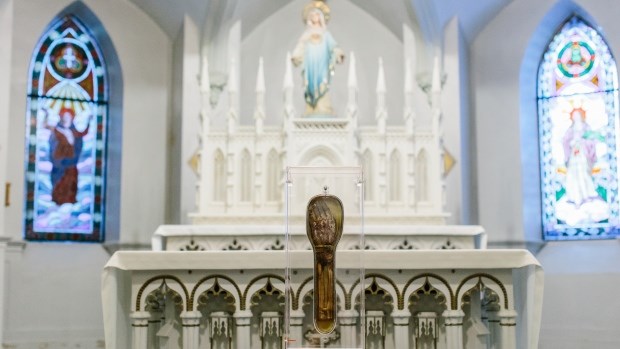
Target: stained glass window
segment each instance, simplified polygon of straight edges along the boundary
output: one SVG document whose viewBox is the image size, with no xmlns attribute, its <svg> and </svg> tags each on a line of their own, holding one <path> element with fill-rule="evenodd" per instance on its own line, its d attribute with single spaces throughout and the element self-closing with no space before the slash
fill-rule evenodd
<svg viewBox="0 0 620 349">
<path fill-rule="evenodd" d="M 619 231 L 618 176 L 617 151 L 618 147 L 616 134 L 618 126 L 618 88 L 616 64 L 604 39 L 594 28 L 578 17 L 573 17 L 563 25 L 551 41 L 539 67 L 538 78 L 538 103 L 542 191 L 543 227 L 545 238 L 549 240 L 593 239 L 614 237 Z"/>
<path fill-rule="evenodd" d="M 36 46 L 31 62 L 28 89 L 28 106 L 26 128 L 25 239 L 33 240 L 103 241 L 104 236 L 106 130 L 108 93 L 104 60 L 97 43 L 87 28 L 74 16 L 66 16 L 54 22 L 44 34 Z"/>
</svg>

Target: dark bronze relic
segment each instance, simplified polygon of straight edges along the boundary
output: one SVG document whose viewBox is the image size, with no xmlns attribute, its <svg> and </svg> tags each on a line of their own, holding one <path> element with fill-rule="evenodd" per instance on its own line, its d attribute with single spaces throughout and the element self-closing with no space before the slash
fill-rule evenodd
<svg viewBox="0 0 620 349">
<path fill-rule="evenodd" d="M 324 334 L 331 333 L 336 325 L 337 312 L 336 299 L 335 257 L 337 245 L 342 235 L 344 214 L 342 202 L 337 196 L 328 194 L 325 186 L 324 193 L 311 198 L 307 205 L 306 220 L 306 231 L 314 252 L 314 323 L 317 331 Z"/>
</svg>

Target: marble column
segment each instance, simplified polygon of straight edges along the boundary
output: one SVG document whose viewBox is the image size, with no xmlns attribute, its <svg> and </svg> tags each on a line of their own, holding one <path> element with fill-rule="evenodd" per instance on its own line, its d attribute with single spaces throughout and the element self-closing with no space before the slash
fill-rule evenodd
<svg viewBox="0 0 620 349">
<path fill-rule="evenodd" d="M 238 349 L 246 349 L 251 348 L 251 326 L 252 312 L 249 310 L 237 311 L 233 316 L 235 321 L 236 331 L 236 343 L 235 347 Z"/>
<path fill-rule="evenodd" d="M 409 325 L 411 317 L 410 311 L 406 309 L 401 310 L 394 310 L 391 315 L 394 325 L 394 342 L 395 348 L 410 348 L 409 337 Z"/>
<path fill-rule="evenodd" d="M 516 349 L 516 324 L 517 312 L 514 310 L 507 310 L 503 309 L 498 312 L 500 330 L 501 332 L 501 342 L 500 349 Z"/>
<path fill-rule="evenodd" d="M 151 316 L 150 312 L 142 311 L 135 311 L 130 314 L 131 323 L 132 329 L 132 349 L 148 349 L 148 332 L 149 320 Z"/>
<path fill-rule="evenodd" d="M 338 319 L 341 330 L 341 343 L 342 347 L 355 347 L 357 340 L 357 330 L 359 314 L 357 310 L 344 310 L 338 312 Z"/>
<path fill-rule="evenodd" d="M 444 319 L 444 324 L 446 327 L 446 337 L 447 349 L 463 349 L 463 324 L 464 312 L 461 310 L 445 310 L 442 315 Z"/>
<path fill-rule="evenodd" d="M 500 349 L 500 337 L 501 329 L 499 324 L 499 320 L 498 311 L 487 310 L 489 334 L 488 349 Z"/>
<path fill-rule="evenodd" d="M 202 314 L 198 311 L 186 311 L 181 313 L 180 317 L 182 322 L 182 337 L 183 349 L 199 349 L 200 327 L 200 322 Z"/>
<path fill-rule="evenodd" d="M 298 347 L 303 347 L 303 322 L 305 315 L 303 311 L 299 310 L 295 310 L 290 312 L 288 335 L 287 341 L 292 345 Z"/>
<path fill-rule="evenodd" d="M 162 311 L 151 311 L 151 317 L 148 322 L 149 326 L 148 327 L 148 348 L 159 348 L 159 343 L 157 335 L 158 331 L 161 329 L 162 321 L 164 319 Z"/>
</svg>

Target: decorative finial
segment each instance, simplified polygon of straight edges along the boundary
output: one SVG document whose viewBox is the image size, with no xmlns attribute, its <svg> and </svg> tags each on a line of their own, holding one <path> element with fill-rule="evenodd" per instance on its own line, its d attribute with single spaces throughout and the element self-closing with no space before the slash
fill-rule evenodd
<svg viewBox="0 0 620 349">
<path fill-rule="evenodd" d="M 431 92 L 436 93 L 440 93 L 442 89 L 441 68 L 441 64 L 439 55 L 436 55 L 434 58 L 431 85 Z"/>
<path fill-rule="evenodd" d="M 386 85 L 384 68 L 383 59 L 382 57 L 379 57 L 378 66 L 379 66 L 378 71 L 377 83 L 376 90 L 377 93 L 385 93 L 387 92 Z"/>
<path fill-rule="evenodd" d="M 326 184 L 323 188 L 324 195 L 328 195 L 328 187 Z"/>
</svg>

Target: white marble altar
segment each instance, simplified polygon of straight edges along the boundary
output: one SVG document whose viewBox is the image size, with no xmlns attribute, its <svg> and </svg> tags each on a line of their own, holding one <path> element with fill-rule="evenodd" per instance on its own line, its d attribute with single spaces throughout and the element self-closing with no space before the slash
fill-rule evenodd
<svg viewBox="0 0 620 349">
<path fill-rule="evenodd" d="M 347 54 L 346 66 L 337 73 L 346 76 L 346 84 L 333 84 L 335 111 L 333 115 L 307 115 L 298 107 L 302 97 L 299 80 L 294 78 L 290 55 L 257 54 L 249 39 L 242 40 L 240 21 L 230 25 L 226 47 L 208 47 L 211 55 L 202 53 L 198 83 L 185 81 L 188 90 L 195 94 L 192 102 L 182 102 L 194 127 L 183 135 L 198 136 L 195 149 L 183 144 L 183 154 L 192 154 L 189 163 L 196 177 L 182 175 L 180 181 L 184 197 L 195 195 L 195 205 L 189 215 L 190 225 L 160 226 L 152 237 L 153 252 L 118 252 L 110 260 L 102 275 L 107 348 L 145 349 L 150 347 L 185 348 L 280 348 L 283 338 L 285 203 L 286 166 L 341 167 L 362 167 L 363 192 L 355 203 L 363 202 L 359 223 L 347 223 L 338 253 L 339 268 L 355 268 L 354 257 L 363 252 L 367 286 L 364 291 L 346 272 L 338 274 L 339 324 L 328 345 L 346 347 L 362 337 L 370 348 L 431 348 L 438 349 L 535 347 L 538 340 L 542 291 L 542 269 L 527 251 L 488 251 L 485 230 L 479 226 L 446 226 L 452 212 L 446 212 L 446 179 L 455 161 L 444 146 L 443 74 L 441 52 L 433 53 L 432 73 L 421 79 L 418 75 L 415 35 L 406 24 L 395 49 L 386 51 L 383 59 L 362 45 Z M 304 214 L 296 210 L 288 216 L 291 254 L 297 281 L 292 284 L 291 324 L 306 346 L 318 345 L 310 320 L 307 296 L 311 290 L 311 253 L 304 227 Z M 211 81 L 209 57 L 226 56 L 223 81 Z M 280 98 L 271 98 L 274 78 L 282 82 Z M 364 312 L 356 305 L 357 293 L 366 294 Z M 365 233 L 365 245 L 346 231 Z M 397 87 L 385 78 L 396 71 L 399 76 Z M 370 63 L 378 63 L 371 79 L 367 78 Z M 314 192 L 323 182 L 312 188 L 296 187 Z M 356 325 L 360 314 L 366 321 Z"/>
<path fill-rule="evenodd" d="M 340 267 L 355 266 L 362 252 L 366 271 L 366 328 L 376 326 L 366 333 L 367 344 L 378 343 L 386 348 L 433 347 L 451 349 L 474 348 L 537 348 L 542 306 L 543 272 L 536 259 L 526 250 L 458 250 L 454 251 L 340 251 L 338 255 Z M 213 328 L 219 329 L 219 340 L 231 342 L 233 348 L 277 348 L 283 311 L 283 270 L 285 255 L 283 251 L 204 251 L 195 253 L 179 252 L 116 252 L 106 266 L 102 278 L 102 292 L 107 348 L 147 349 L 152 346 L 163 326 L 182 337 L 176 345 L 184 349 L 212 348 Z M 352 284 L 346 275 L 338 275 L 339 323 L 345 325 L 350 312 L 357 312 L 355 302 L 360 287 Z M 293 284 L 291 311 L 300 331 L 304 331 L 306 340 L 312 340 L 304 299 L 309 285 Z M 291 251 L 291 263 L 295 272 L 311 277 L 311 251 Z M 335 344 L 346 345 L 347 339 L 361 334 L 347 332 L 346 326 L 338 326 Z M 469 345 L 477 337 L 477 346 Z M 268 330 L 266 323 L 276 327 Z M 272 335 L 269 343 L 266 334 Z"/>
</svg>

